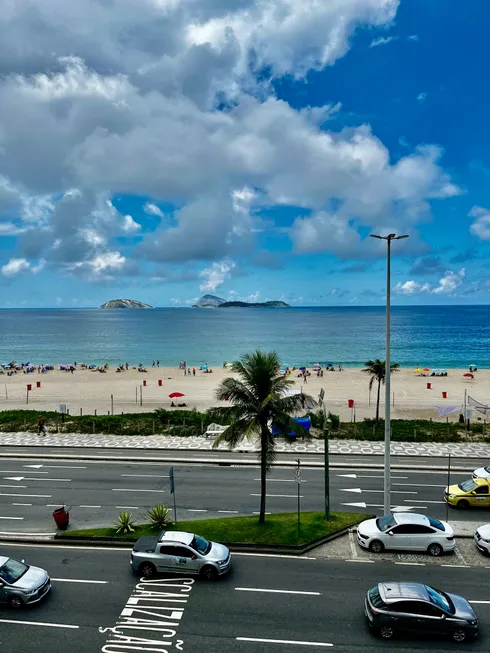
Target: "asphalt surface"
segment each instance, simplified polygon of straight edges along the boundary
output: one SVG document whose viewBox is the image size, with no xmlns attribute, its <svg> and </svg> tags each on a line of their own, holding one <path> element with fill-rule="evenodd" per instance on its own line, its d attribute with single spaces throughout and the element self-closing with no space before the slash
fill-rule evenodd
<svg viewBox="0 0 490 653">
<path fill-rule="evenodd" d="M 247 555 L 235 556 L 232 572 L 215 583 L 179 579 L 167 576 L 158 578 L 151 588 L 152 596 L 143 597 L 135 587 L 139 580 L 130 573 L 127 552 L 77 548 L 33 547 L 4 545 L 0 547 L 2 554 L 11 555 L 47 569 L 53 579 L 53 590 L 47 600 L 34 607 L 16 612 L 0 605 L 0 639 L 5 650 L 27 653 L 76 651 L 80 653 L 139 651 L 200 653 L 210 651 L 214 653 L 293 653 L 330 649 L 344 653 L 415 652 L 430 650 L 441 653 L 455 650 L 488 651 L 490 646 L 490 592 L 486 578 L 489 571 L 481 569 L 401 566 L 389 563 L 367 565 L 345 561 Z M 480 623 L 481 635 L 478 641 L 461 646 L 446 640 L 411 637 L 385 642 L 379 640 L 370 633 L 363 614 L 363 602 L 366 590 L 383 580 L 424 582 L 447 591 L 460 594 L 473 602 Z M 114 646 L 115 636 L 145 638 L 145 643 L 126 643 L 131 649 Z M 137 630 L 128 628 L 129 619 L 152 619 L 152 624 L 140 622 Z M 153 610 L 152 615 L 137 611 Z M 140 590 L 148 590 L 148 586 L 140 586 Z"/>
<path fill-rule="evenodd" d="M 143 522 L 147 508 L 161 502 L 173 508 L 173 497 L 169 494 L 169 463 L 122 463 L 115 460 L 94 462 L 84 461 L 40 460 L 33 457 L 29 460 L 0 459 L 0 533 L 54 533 L 53 509 L 63 505 L 72 506 L 70 528 L 100 527 L 113 523 L 120 511 L 128 510 Z M 188 464 L 174 465 L 177 513 L 178 520 L 182 520 L 253 514 L 258 510 L 260 486 L 258 466 L 219 466 Z M 484 523 L 490 520 L 490 509 L 447 510 L 442 497 L 443 490 L 447 483 L 447 472 L 426 470 L 392 472 L 392 507 L 398 510 L 423 512 L 444 520 L 447 511 L 450 519 Z M 330 469 L 331 509 L 381 514 L 383 507 L 383 473 L 381 469 L 365 470 L 352 461 L 348 467 Z M 268 478 L 267 511 L 272 512 L 291 512 L 296 510 L 298 489 L 292 468 L 274 467 Z M 324 510 L 324 469 L 304 467 L 301 474 L 300 497 L 302 511 Z M 451 474 L 451 484 L 470 477 L 470 471 Z"/>
</svg>

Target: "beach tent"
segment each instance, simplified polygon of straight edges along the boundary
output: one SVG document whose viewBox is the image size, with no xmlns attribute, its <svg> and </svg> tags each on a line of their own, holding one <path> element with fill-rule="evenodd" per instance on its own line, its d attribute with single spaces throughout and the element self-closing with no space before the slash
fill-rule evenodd
<svg viewBox="0 0 490 653">
<path fill-rule="evenodd" d="M 303 418 L 293 418 L 295 422 L 302 426 L 305 430 L 309 432 L 311 428 L 311 420 L 307 416 Z M 280 429 L 276 426 L 272 424 L 272 435 L 283 435 Z M 292 437 L 296 437 L 297 434 L 293 431 L 288 432 L 288 436 Z"/>
</svg>

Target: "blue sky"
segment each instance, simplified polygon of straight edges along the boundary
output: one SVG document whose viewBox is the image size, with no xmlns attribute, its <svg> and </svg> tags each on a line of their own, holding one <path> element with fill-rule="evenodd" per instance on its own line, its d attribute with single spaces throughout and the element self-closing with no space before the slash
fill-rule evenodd
<svg viewBox="0 0 490 653">
<path fill-rule="evenodd" d="M 408 233 L 411 238 L 393 245 L 393 302 L 400 304 L 486 304 L 489 295 L 490 169 L 487 112 L 490 91 L 485 81 L 490 53 L 485 30 L 490 18 L 490 5 L 452 0 L 333 0 L 322 5 L 309 0 L 270 0 L 271 13 L 258 0 L 174 0 L 119 0 L 106 5 L 90 0 L 82 5 L 69 1 L 56 9 L 49 0 L 29 0 L 26 11 L 10 10 L 0 20 L 0 307 L 96 306 L 114 297 L 130 297 L 158 306 L 186 306 L 207 291 L 229 299 L 282 299 L 294 305 L 367 305 L 384 303 L 384 245 L 369 238 L 369 233 Z"/>
</svg>

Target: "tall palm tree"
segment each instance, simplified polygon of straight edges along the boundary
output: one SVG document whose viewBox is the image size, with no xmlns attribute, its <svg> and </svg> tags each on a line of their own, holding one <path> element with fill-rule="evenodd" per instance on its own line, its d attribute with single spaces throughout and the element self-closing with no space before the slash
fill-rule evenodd
<svg viewBox="0 0 490 653">
<path fill-rule="evenodd" d="M 361 371 L 370 375 L 369 384 L 369 392 L 371 392 L 374 383 L 377 382 L 376 418 L 377 423 L 379 420 L 379 415 L 380 393 L 381 384 L 385 384 L 386 374 L 386 361 L 377 360 L 368 360 L 365 364 L 366 368 Z M 399 364 L 395 362 L 390 364 L 391 371 L 395 372 L 399 370 Z"/>
<path fill-rule="evenodd" d="M 303 409 L 305 404 L 315 406 L 316 402 L 313 398 L 302 393 L 291 394 L 291 387 L 295 382 L 277 374 L 280 368 L 279 358 L 276 352 L 265 352 L 257 350 L 252 353 L 242 355 L 238 361 L 233 363 L 232 370 L 238 374 L 239 378 L 227 377 L 220 384 L 216 391 L 216 399 L 221 400 L 229 400 L 232 406 L 213 409 L 213 413 L 217 418 L 222 417 L 230 425 L 216 439 L 214 445 L 215 449 L 221 442 L 226 442 L 231 448 L 236 446 L 244 439 L 254 437 L 259 445 L 259 456 L 261 472 L 261 485 L 259 523 L 265 523 L 266 495 L 266 475 L 275 459 L 275 441 L 270 428 L 271 423 L 278 427 L 281 432 L 288 433 L 292 431 L 308 438 L 310 434 L 291 417 Z"/>
</svg>

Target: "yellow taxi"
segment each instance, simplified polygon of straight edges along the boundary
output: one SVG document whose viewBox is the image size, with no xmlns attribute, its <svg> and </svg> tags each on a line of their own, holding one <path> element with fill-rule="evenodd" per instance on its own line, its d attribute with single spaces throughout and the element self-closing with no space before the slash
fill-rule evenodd
<svg viewBox="0 0 490 653">
<path fill-rule="evenodd" d="M 490 478 L 474 478 L 463 481 L 456 485 L 452 485 L 445 488 L 444 499 L 449 505 L 460 508 L 467 508 L 471 506 L 490 507 Z"/>
</svg>

